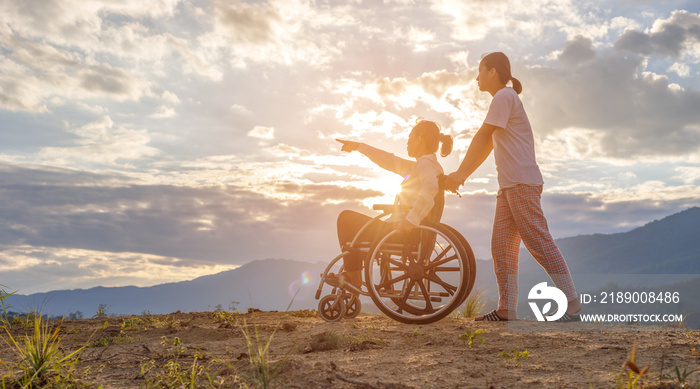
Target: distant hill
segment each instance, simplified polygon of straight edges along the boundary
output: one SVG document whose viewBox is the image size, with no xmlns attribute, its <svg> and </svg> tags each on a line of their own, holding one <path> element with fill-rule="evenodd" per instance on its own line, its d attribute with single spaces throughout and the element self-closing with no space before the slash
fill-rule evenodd
<svg viewBox="0 0 700 389">
<path fill-rule="evenodd" d="M 627 232 L 605 235 L 597 234 L 558 239 L 556 242 L 566 259 L 572 274 L 700 274 L 700 208 L 696 207 L 684 211 Z M 539 266 L 524 248 L 520 255 L 522 272 L 539 271 Z"/>
<path fill-rule="evenodd" d="M 198 278 L 194 280 L 147 287 L 100 287 L 84 290 L 68 290 L 12 296 L 7 300 L 15 311 L 27 311 L 34 307 L 43 307 L 46 314 L 61 315 L 80 310 L 86 318 L 94 315 L 99 305 L 104 304 L 109 314 L 168 313 L 178 311 L 202 311 L 213 310 L 220 304 L 224 310 L 232 303 L 241 310 L 251 307 L 267 310 L 285 310 L 301 282 L 302 273 L 307 272 L 311 280 L 300 291 L 291 309 L 316 308 L 318 302 L 314 298 L 319 276 L 328 263 L 310 263 L 279 259 L 268 259 L 251 262 L 236 269 Z M 700 208 L 695 207 L 628 232 L 606 235 L 598 234 L 558 239 L 558 243 L 576 280 L 579 275 L 594 274 L 684 274 L 690 277 L 654 277 L 658 285 L 684 282 L 696 275 L 700 281 Z M 476 287 L 486 291 L 486 296 L 493 303 L 497 291 L 492 260 L 479 260 Z M 520 274 L 521 290 L 535 285 L 531 273 L 540 277 L 544 272 L 526 250 L 521 250 Z M 592 283 L 588 285 L 577 284 L 579 292 L 603 286 Z M 685 283 L 684 289 L 693 288 L 700 282 Z M 699 291 L 685 294 L 688 298 L 696 296 Z M 362 311 L 372 311 L 368 303 Z"/>
<path fill-rule="evenodd" d="M 46 313 L 53 315 L 62 315 L 77 311 L 81 311 L 85 317 L 92 317 L 102 303 L 106 306 L 108 314 L 139 314 L 146 311 L 156 314 L 172 313 L 179 310 L 188 312 L 213 310 L 220 304 L 222 309 L 228 310 L 232 302 L 237 302 L 236 307 L 241 310 L 252 307 L 268 311 L 273 310 L 285 310 L 291 301 L 294 293 L 300 290 L 291 309 L 312 308 L 318 303 L 313 296 L 318 285 L 319 275 L 327 264 L 323 263 L 312 264 L 304 262 L 280 259 L 268 259 L 250 262 L 236 269 L 198 278 L 190 281 L 163 284 L 150 287 L 99 287 L 88 289 L 66 290 L 38 293 L 25 296 L 19 295 L 10 296 L 7 301 L 15 311 L 27 311 L 39 306 Z M 302 287 L 302 275 L 306 271 L 311 281 Z"/>
</svg>

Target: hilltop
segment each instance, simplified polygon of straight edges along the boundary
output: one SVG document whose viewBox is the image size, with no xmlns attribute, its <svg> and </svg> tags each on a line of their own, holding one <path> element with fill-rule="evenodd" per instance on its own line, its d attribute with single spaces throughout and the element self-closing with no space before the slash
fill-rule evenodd
<svg viewBox="0 0 700 389">
<path fill-rule="evenodd" d="M 334 323 L 325 323 L 307 310 L 287 313 L 259 312 L 244 314 L 225 312 L 183 313 L 76 320 L 65 321 L 61 329 L 61 347 L 66 353 L 88 344 L 74 373 L 75 377 L 92 388 L 119 389 L 155 386 L 169 381 L 172 388 L 177 377 L 190 384 L 193 371 L 199 387 L 242 388 L 241 381 L 255 388 L 251 373 L 250 353 L 242 329 L 247 329 L 254 341 L 257 330 L 263 347 L 275 329 L 279 328 L 270 342 L 270 367 L 288 356 L 287 362 L 271 388 L 323 388 L 346 389 L 369 388 L 394 389 L 469 388 L 484 389 L 519 388 L 614 388 L 618 376 L 626 378 L 630 369 L 621 367 L 629 358 L 636 342 L 635 362 L 638 367 L 650 366 L 643 387 L 680 388 L 673 369 L 692 371 L 700 362 L 700 332 L 683 330 L 649 331 L 633 326 L 623 326 L 620 331 L 571 331 L 563 324 L 561 330 L 534 331 L 509 331 L 507 323 L 481 323 L 453 316 L 433 324 L 418 326 L 402 324 L 377 314 L 362 314 L 357 318 Z M 5 374 L 18 358 L 8 346 L 0 349 L 0 375 Z M 470 347 L 460 336 L 479 329 L 483 330 Z M 689 387 L 696 388 L 700 382 L 700 374 L 691 374 L 686 381 Z M 27 332 L 19 322 L 9 330 L 16 337 Z"/>
</svg>

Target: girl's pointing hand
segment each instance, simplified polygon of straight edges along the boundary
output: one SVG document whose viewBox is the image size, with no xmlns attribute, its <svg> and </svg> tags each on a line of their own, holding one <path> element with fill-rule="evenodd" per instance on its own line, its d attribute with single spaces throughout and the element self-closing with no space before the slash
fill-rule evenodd
<svg viewBox="0 0 700 389">
<path fill-rule="evenodd" d="M 358 142 L 347 140 L 335 139 L 339 142 L 342 143 L 341 151 L 348 152 L 357 151 L 360 144 L 360 142 Z"/>
</svg>

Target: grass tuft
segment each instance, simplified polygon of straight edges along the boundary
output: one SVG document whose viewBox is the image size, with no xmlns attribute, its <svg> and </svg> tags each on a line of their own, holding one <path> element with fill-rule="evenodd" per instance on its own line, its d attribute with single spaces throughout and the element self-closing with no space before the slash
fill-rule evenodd
<svg viewBox="0 0 700 389">
<path fill-rule="evenodd" d="M 272 381 L 276 379 L 281 372 L 287 360 L 291 354 L 291 351 L 280 360 L 275 363 L 270 363 L 270 355 L 269 348 L 272 341 L 280 326 L 278 325 L 267 340 L 263 341 L 258 330 L 257 326 L 254 326 L 254 334 L 250 333 L 245 319 L 241 330 L 246 341 L 251 369 L 252 367 L 251 377 L 260 387 L 265 389 L 269 388 Z"/>
<path fill-rule="evenodd" d="M 9 339 L 8 345 L 16 351 L 20 358 L 17 366 L 23 373 L 16 383 L 22 388 L 43 387 L 49 384 L 62 381 L 71 381 L 74 369 L 85 346 L 68 354 L 63 353 L 60 346 L 61 338 L 59 334 L 63 319 L 52 329 L 47 321 L 43 320 L 41 314 L 34 313 L 33 318 L 33 332 L 21 339 L 15 339 L 6 327 L 5 330 Z"/>
<path fill-rule="evenodd" d="M 485 291 L 481 289 L 477 289 L 469 295 L 466 301 L 461 315 L 465 318 L 470 318 L 478 316 L 483 310 L 486 304 L 485 295 Z"/>
<path fill-rule="evenodd" d="M 636 341 L 634 341 L 630 358 L 623 363 L 621 367 L 620 373 L 616 374 L 616 388 L 621 389 L 625 388 L 630 389 L 643 388 L 642 380 L 649 370 L 649 366 L 640 369 L 635 362 Z M 627 384 L 625 387 L 625 375 L 627 378 Z"/>
</svg>

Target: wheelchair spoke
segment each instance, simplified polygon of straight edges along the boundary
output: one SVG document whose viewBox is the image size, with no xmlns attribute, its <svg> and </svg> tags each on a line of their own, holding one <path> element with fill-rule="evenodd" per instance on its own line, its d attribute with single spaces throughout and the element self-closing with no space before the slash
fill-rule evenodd
<svg viewBox="0 0 700 389">
<path fill-rule="evenodd" d="M 384 261 L 394 265 L 399 268 L 405 271 L 409 270 L 408 269 L 408 266 L 407 266 L 403 263 L 396 260 L 395 259 L 387 258 L 388 259 L 384 259 Z"/>
<path fill-rule="evenodd" d="M 454 260 L 458 258 L 458 254 L 455 254 L 451 256 L 446 258 L 439 261 L 434 261 L 432 262 L 424 268 L 426 271 L 435 269 L 436 267 Z"/>
<path fill-rule="evenodd" d="M 405 289 L 400 301 L 405 304 L 407 301 L 410 295 L 412 290 L 415 285 L 416 281 L 411 279 Z"/>
<path fill-rule="evenodd" d="M 420 288 L 425 300 L 427 313 L 433 313 L 434 311 L 431 300 L 431 296 L 423 282 L 418 282 Z"/>
<path fill-rule="evenodd" d="M 374 287 L 378 290 L 382 290 L 384 288 L 386 288 L 391 285 L 409 278 L 408 274 L 404 274 L 400 276 L 386 281 Z"/>
<path fill-rule="evenodd" d="M 450 246 L 449 244 L 448 247 L 444 249 L 443 250 L 443 251 L 439 253 L 433 261 L 433 262 L 441 260 L 441 258 L 445 256 L 452 248 L 451 244 Z M 441 245 L 440 248 L 442 248 Z M 437 251 L 436 249 L 435 251 Z"/>
<path fill-rule="evenodd" d="M 434 273 L 426 274 L 426 278 L 430 281 L 436 283 L 444 288 L 450 295 L 454 295 L 454 294 L 457 289 L 457 287 L 447 283 Z"/>
</svg>

